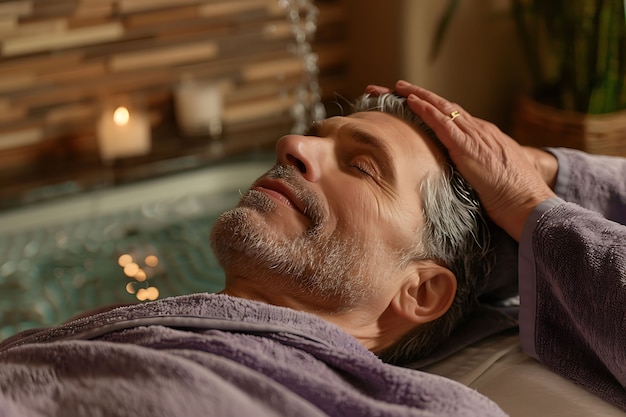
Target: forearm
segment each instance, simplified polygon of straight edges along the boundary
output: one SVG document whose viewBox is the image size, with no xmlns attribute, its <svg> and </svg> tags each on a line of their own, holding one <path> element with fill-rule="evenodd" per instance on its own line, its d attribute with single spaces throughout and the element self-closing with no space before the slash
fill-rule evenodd
<svg viewBox="0 0 626 417">
<path fill-rule="evenodd" d="M 521 306 L 519 313 L 519 318 L 522 348 L 528 354 L 536 358 L 535 345 L 535 323 L 537 319 L 537 268 L 533 244 L 535 230 L 539 222 L 545 214 L 555 207 L 565 203 L 566 202 L 557 197 L 547 200 L 536 208 L 525 222 L 521 238 L 518 249 L 518 282 Z"/>
<path fill-rule="evenodd" d="M 621 407 L 626 406 L 626 321 L 626 227 L 606 219 L 599 214 L 558 199 L 551 199 L 537 208 L 526 223 L 520 244 L 519 279 L 521 301 L 520 316 L 520 332 L 523 349 L 556 372 L 586 386 L 589 390 L 613 402 L 618 401 Z"/>
<path fill-rule="evenodd" d="M 556 372 L 586 386 L 589 390 L 622 407 L 626 406 L 626 352 L 623 348 L 626 344 L 626 239 L 626 174 L 626 159 L 593 155 L 569 149 L 547 149 L 556 157 L 558 168 L 553 187 L 559 198 L 550 199 L 540 204 L 531 214 L 525 223 L 519 248 L 520 334 L 523 348 L 526 353 L 538 359 Z"/>
<path fill-rule="evenodd" d="M 555 155 L 558 161 L 558 173 L 553 189 L 558 196 L 565 200 L 579 205 L 587 209 L 600 213 L 606 218 L 626 225 L 626 158 L 613 157 L 589 154 L 575 150 L 563 148 L 548 148 L 549 152 Z"/>
<path fill-rule="evenodd" d="M 602 263 L 587 254 L 595 253 L 610 244 L 609 237 L 614 241 L 614 250 L 621 250 L 621 257 L 626 256 L 626 227 L 614 223 L 626 224 L 626 159 L 593 155 L 570 149 L 556 148 L 547 150 L 558 159 L 558 173 L 555 177 L 554 189 L 558 197 L 550 199 L 540 204 L 531 214 L 525 223 L 520 242 L 518 270 L 520 295 L 522 299 L 522 308 L 520 312 L 520 320 L 525 336 L 522 341 L 527 352 L 534 355 L 534 323 L 536 319 L 536 294 L 537 262 L 544 262 L 551 254 L 536 252 L 538 239 L 546 239 L 545 243 L 566 233 L 565 223 L 574 235 L 571 241 L 575 243 L 584 243 L 595 242 L 597 246 L 582 251 L 566 245 L 560 249 L 574 256 L 570 265 L 574 266 L 572 271 L 593 271 L 592 264 L 602 268 Z M 578 214 L 574 217 L 563 214 L 563 218 L 555 218 L 554 208 L 564 204 L 565 200 L 581 207 L 568 207 Z M 543 266 L 551 275 L 563 270 L 557 262 L 551 267 L 549 263 Z M 593 215 L 595 221 L 595 229 L 586 219 L 580 219 L 577 224 L 573 219 Z M 621 276 L 622 282 L 626 286 L 626 267 L 613 273 Z M 551 231 L 544 238 L 537 231 L 545 228 Z M 617 238 L 604 234 L 609 230 L 617 234 Z M 618 259 L 608 257 L 605 253 L 600 259 Z M 549 220 L 552 227 L 543 226 Z"/>
</svg>

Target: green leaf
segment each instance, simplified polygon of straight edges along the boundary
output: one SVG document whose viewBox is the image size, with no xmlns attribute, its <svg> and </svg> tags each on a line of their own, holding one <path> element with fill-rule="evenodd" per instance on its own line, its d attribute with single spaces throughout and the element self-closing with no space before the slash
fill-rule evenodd
<svg viewBox="0 0 626 417">
<path fill-rule="evenodd" d="M 431 60 L 436 60 L 439 55 L 443 41 L 450 25 L 453 17 L 460 3 L 460 0 L 450 0 L 447 6 L 436 27 L 435 33 L 429 56 Z"/>
</svg>

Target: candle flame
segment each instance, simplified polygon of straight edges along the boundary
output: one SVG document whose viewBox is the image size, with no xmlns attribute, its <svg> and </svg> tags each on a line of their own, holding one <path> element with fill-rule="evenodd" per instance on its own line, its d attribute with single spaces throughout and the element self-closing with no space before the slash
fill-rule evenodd
<svg viewBox="0 0 626 417">
<path fill-rule="evenodd" d="M 113 114 L 113 119 L 115 124 L 119 126 L 125 126 L 129 121 L 130 115 L 128 109 L 125 107 L 119 107 L 117 108 L 116 108 Z"/>
</svg>

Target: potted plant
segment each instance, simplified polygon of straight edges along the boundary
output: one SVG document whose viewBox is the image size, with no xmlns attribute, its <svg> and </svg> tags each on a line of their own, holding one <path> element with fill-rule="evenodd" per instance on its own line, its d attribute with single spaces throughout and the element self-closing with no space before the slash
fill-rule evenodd
<svg viewBox="0 0 626 417">
<path fill-rule="evenodd" d="M 537 146 L 566 146 L 582 149 L 591 152 L 626 156 L 626 2 L 622 0 L 511 0 L 511 9 L 528 65 L 532 86 L 531 95 L 520 98 L 513 120 L 513 135 L 522 143 Z M 439 24 L 434 45 L 437 50 L 460 0 L 451 0 Z"/>
</svg>

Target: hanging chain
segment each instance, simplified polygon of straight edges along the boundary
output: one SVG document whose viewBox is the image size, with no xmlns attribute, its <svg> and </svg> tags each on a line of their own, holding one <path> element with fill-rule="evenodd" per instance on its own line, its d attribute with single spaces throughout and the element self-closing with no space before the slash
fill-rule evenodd
<svg viewBox="0 0 626 417">
<path fill-rule="evenodd" d="M 303 60 L 304 69 L 301 83 L 295 92 L 296 102 L 291 109 L 291 114 L 294 120 L 294 124 L 292 128 L 292 133 L 302 133 L 314 121 L 325 118 L 326 114 L 324 106 L 321 101 L 321 90 L 318 79 L 319 72 L 318 57 L 313 51 L 311 44 L 317 30 L 317 22 L 319 10 L 314 4 L 312 0 L 278 0 L 279 6 L 285 10 L 287 19 L 291 24 L 291 31 L 295 42 L 289 46 L 289 52 L 299 57 Z"/>
</svg>

